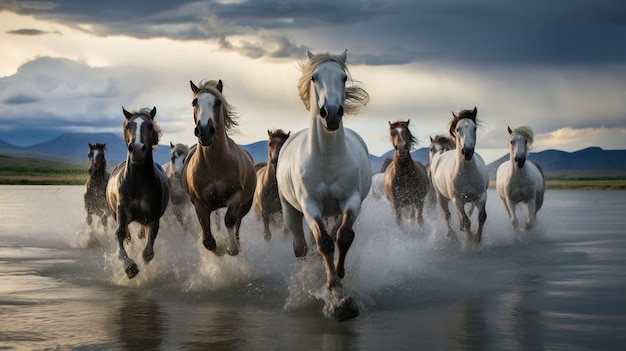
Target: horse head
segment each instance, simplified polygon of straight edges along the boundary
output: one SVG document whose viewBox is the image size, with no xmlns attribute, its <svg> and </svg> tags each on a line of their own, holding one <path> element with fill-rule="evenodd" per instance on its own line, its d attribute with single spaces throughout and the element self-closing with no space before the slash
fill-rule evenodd
<svg viewBox="0 0 626 351">
<path fill-rule="evenodd" d="M 123 124 L 123 134 L 130 158 L 130 161 L 137 164 L 143 164 L 148 154 L 151 156 L 152 148 L 157 147 L 161 131 L 154 121 L 156 113 L 156 107 L 150 110 L 146 108 L 136 111 L 129 112 L 123 107 L 123 112 L 126 118 Z"/>
<path fill-rule="evenodd" d="M 453 118 L 450 124 L 449 133 L 456 138 L 456 144 L 464 158 L 467 161 L 471 160 L 475 151 L 476 133 L 478 123 L 476 118 L 477 112 L 476 106 L 473 110 L 462 110 L 458 115 L 453 112 Z"/>
<path fill-rule="evenodd" d="M 189 148 L 185 145 L 180 143 L 175 145 L 170 141 L 170 168 L 173 175 L 177 177 L 181 177 L 184 166 L 184 162 L 186 157 L 189 153 Z"/>
<path fill-rule="evenodd" d="M 194 122 L 195 124 L 194 133 L 197 138 L 201 146 L 211 146 L 217 136 L 224 134 L 233 127 L 237 126 L 238 122 L 235 119 L 231 107 L 227 102 L 222 93 L 223 85 L 221 80 L 216 81 L 212 80 L 202 80 L 197 87 L 191 80 L 190 84 L 194 97 L 192 101 Z"/>
<path fill-rule="evenodd" d="M 528 127 L 523 126 L 516 128 L 513 131 L 509 126 L 507 129 L 509 136 L 509 146 L 511 161 L 515 163 L 518 168 L 523 168 L 525 164 L 527 156 L 529 146 L 533 140 L 533 134 L 532 130 Z"/>
<path fill-rule="evenodd" d="M 395 151 L 396 151 L 401 155 L 405 155 L 409 153 L 417 140 L 412 134 L 409 128 L 410 119 L 406 121 L 398 121 L 393 123 L 389 121 L 389 130 L 391 141 Z"/>
<path fill-rule="evenodd" d="M 280 150 L 285 142 L 288 138 L 291 132 L 285 133 L 282 129 L 278 129 L 273 131 L 268 130 L 269 141 L 268 139 L 268 160 L 272 163 L 274 167 L 276 167 Z"/>
<path fill-rule="evenodd" d="M 454 140 L 453 140 L 448 137 L 443 135 L 438 134 L 434 137 L 430 136 L 429 156 L 429 160 L 433 161 L 432 160 L 435 154 L 443 152 L 450 150 L 455 149 L 455 144 Z"/>
<path fill-rule="evenodd" d="M 89 145 L 88 159 L 89 167 L 89 173 L 92 177 L 96 176 L 98 172 L 104 172 L 106 169 L 106 162 L 105 153 L 106 143 L 96 143 L 94 144 L 88 143 Z"/>
</svg>

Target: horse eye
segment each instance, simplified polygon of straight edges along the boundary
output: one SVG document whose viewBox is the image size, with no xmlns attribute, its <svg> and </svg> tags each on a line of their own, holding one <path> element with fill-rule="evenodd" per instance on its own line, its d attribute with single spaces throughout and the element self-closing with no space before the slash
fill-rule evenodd
<svg viewBox="0 0 626 351">
<path fill-rule="evenodd" d="M 311 76 L 311 80 L 312 82 L 316 82 L 316 77 L 315 76 Z"/>
<path fill-rule="evenodd" d="M 344 76 L 343 78 L 343 82 L 346 83 L 347 81 L 347 76 Z"/>
<path fill-rule="evenodd" d="M 194 108 L 197 104 L 197 99 L 193 99 L 192 104 L 191 104 Z"/>
</svg>

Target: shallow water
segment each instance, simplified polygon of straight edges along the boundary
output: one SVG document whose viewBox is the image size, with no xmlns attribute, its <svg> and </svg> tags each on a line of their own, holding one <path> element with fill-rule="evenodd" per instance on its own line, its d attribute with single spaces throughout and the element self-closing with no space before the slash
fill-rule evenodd
<svg viewBox="0 0 626 351">
<path fill-rule="evenodd" d="M 322 314 L 325 291 L 322 264 L 316 254 L 299 263 L 293 256 L 290 238 L 275 230 L 271 242 L 263 240 L 263 229 L 251 213 L 243 221 L 241 232 L 242 251 L 237 257 L 217 257 L 204 249 L 198 238 L 199 228 L 195 221 L 187 231 L 166 213 L 155 246 L 155 259 L 147 265 L 141 261 L 143 242 L 134 236 L 128 251 L 138 264 L 140 272 L 134 280 L 127 279 L 117 255 L 113 226 L 90 228 L 85 225 L 81 186 L 0 186 L 0 349 L 165 349 L 229 349 L 242 350 L 305 349 L 378 350 L 382 348 L 460 350 L 622 350 L 626 348 L 626 191 L 548 191 L 536 228 L 529 232 L 513 231 L 495 191 L 489 192 L 487 221 L 481 245 L 467 245 L 461 235 L 458 242 L 444 240 L 445 225 L 438 210 L 428 210 L 423 228 L 412 223 L 396 226 L 388 202 L 367 198 L 356 226 L 357 236 L 347 258 L 345 286 L 360 306 L 361 315 L 354 320 L 338 323 Z M 225 242 L 223 225 L 218 234 L 218 242 Z"/>
</svg>

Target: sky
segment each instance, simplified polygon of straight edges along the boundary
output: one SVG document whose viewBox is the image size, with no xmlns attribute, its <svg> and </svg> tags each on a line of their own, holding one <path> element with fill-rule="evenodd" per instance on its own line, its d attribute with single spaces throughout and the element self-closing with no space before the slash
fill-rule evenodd
<svg viewBox="0 0 626 351">
<path fill-rule="evenodd" d="M 173 1 L 166 0 L 122 1 L 14 1 L 0 0 L 0 139 L 22 147 L 45 141 L 67 132 L 112 132 L 121 134 L 122 106 L 129 110 L 157 106 L 157 119 L 164 131 L 161 143 L 195 143 L 189 80 L 222 79 L 226 98 L 239 114 L 239 130 L 230 136 L 241 145 L 267 139 L 267 129 L 279 128 L 294 132 L 308 127 L 309 114 L 298 97 L 296 86 L 300 74 L 298 63 L 306 58 L 306 50 L 339 54 L 347 49 L 350 73 L 370 93 L 370 103 L 357 115 L 344 117 L 344 126 L 358 132 L 365 139 L 371 154 L 380 155 L 391 149 L 387 121 L 410 120 L 419 148 L 428 146 L 430 136 L 447 132 L 452 112 L 477 107 L 479 121 L 477 150 L 488 163 L 508 153 L 507 126 L 529 125 L 535 132 L 534 152 L 550 149 L 573 151 L 596 145 L 606 149 L 626 149 L 626 6 L 622 0 L 487 0 L 313 1 L 261 0 Z"/>
</svg>

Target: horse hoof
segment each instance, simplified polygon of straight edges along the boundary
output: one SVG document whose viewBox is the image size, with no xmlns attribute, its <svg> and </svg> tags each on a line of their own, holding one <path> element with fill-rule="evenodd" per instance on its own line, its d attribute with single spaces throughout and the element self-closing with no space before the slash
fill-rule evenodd
<svg viewBox="0 0 626 351">
<path fill-rule="evenodd" d="M 125 272 L 128 278 L 131 279 L 135 277 L 139 272 L 138 266 L 134 263 L 131 264 L 125 268 Z"/>
<path fill-rule="evenodd" d="M 211 251 L 216 251 L 217 245 L 216 246 L 216 241 L 213 239 L 206 239 L 202 241 L 205 248 Z"/>
<path fill-rule="evenodd" d="M 239 252 L 239 248 L 237 247 L 233 247 L 235 248 L 228 247 L 227 249 L 227 253 L 231 256 L 236 256 Z"/>
<path fill-rule="evenodd" d="M 143 253 L 143 257 L 145 262 L 148 263 L 154 258 L 154 252 L 152 251 L 148 252 L 144 251 Z"/>
<path fill-rule="evenodd" d="M 342 299 L 333 309 L 333 317 L 338 321 L 343 321 L 355 318 L 359 315 L 359 311 L 357 305 L 352 297 L 348 297 Z"/>
</svg>

